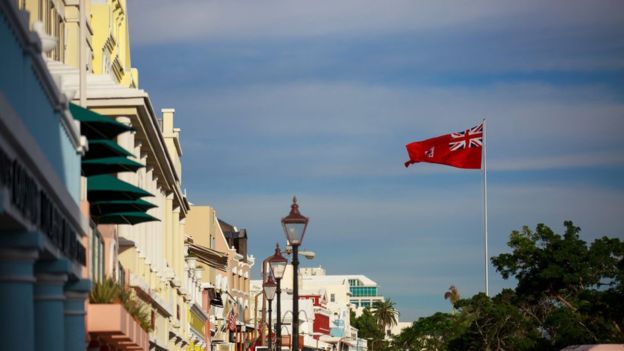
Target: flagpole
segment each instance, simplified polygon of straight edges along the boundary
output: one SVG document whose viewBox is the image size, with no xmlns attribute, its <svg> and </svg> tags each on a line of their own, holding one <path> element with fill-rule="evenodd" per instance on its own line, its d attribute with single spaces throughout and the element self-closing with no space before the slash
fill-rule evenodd
<svg viewBox="0 0 624 351">
<path fill-rule="evenodd" d="M 487 163 L 486 124 L 486 120 L 484 117 L 483 122 L 483 216 L 484 238 L 484 263 L 485 285 L 485 292 L 486 296 L 489 296 L 489 284 L 488 269 L 489 265 L 488 244 L 488 216 L 487 193 Z"/>
</svg>

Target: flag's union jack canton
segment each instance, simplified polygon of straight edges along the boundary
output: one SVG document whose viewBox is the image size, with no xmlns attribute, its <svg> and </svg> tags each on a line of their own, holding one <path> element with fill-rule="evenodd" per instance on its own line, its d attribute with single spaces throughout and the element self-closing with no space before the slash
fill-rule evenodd
<svg viewBox="0 0 624 351">
<path fill-rule="evenodd" d="M 449 143 L 450 150 L 453 151 L 462 150 L 466 148 L 477 148 L 482 146 L 483 138 L 483 123 L 480 124 L 472 128 L 465 131 L 455 133 L 451 133 L 451 140 Z"/>
</svg>

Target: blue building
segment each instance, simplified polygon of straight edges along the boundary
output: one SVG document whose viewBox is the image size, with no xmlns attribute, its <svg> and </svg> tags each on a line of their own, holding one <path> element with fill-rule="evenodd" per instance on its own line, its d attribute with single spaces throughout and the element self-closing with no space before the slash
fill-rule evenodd
<svg viewBox="0 0 624 351">
<path fill-rule="evenodd" d="M 0 278 L 0 339 L 4 350 L 85 350 L 85 303 L 89 290 L 89 281 L 85 279 L 86 250 L 84 245 L 89 226 L 80 209 L 81 183 L 81 155 L 84 143 L 80 137 L 79 126 L 68 111 L 68 98 L 60 92 L 47 68 L 41 53 L 42 44 L 38 36 L 29 30 L 27 13 L 17 9 L 16 1 L 2 0 L 0 5 Z"/>
</svg>

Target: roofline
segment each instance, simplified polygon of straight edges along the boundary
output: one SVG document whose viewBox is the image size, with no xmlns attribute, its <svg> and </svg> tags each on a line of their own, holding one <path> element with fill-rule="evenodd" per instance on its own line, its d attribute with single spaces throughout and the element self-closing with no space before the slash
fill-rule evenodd
<svg viewBox="0 0 624 351">
<path fill-rule="evenodd" d="M 114 97 L 89 97 L 88 102 L 89 109 L 104 109 L 114 107 L 128 107 L 137 109 L 137 115 L 142 128 L 146 135 L 156 135 L 157 142 L 153 143 L 148 137 L 149 149 L 154 150 L 154 159 L 161 169 L 161 173 L 165 176 L 165 180 L 166 190 L 173 193 L 181 209 L 181 214 L 185 217 L 189 210 L 189 205 L 188 200 L 184 197 L 180 188 L 177 183 L 180 181 L 180 176 L 175 171 L 173 163 L 165 145 L 164 137 L 160 129 L 157 125 L 154 111 L 147 93 L 142 90 L 120 87 L 126 91 L 135 90 L 138 94 L 134 96 Z"/>
</svg>

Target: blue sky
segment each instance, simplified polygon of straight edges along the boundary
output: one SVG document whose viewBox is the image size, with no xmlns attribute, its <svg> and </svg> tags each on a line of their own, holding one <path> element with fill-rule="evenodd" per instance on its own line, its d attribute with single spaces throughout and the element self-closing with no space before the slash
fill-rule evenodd
<svg viewBox="0 0 624 351">
<path fill-rule="evenodd" d="M 543 222 L 560 231 L 564 220 L 573 219 L 587 241 L 602 235 L 624 236 L 624 136 L 624 3 L 620 1 L 373 1 L 369 0 L 269 1 L 132 0 L 128 3 L 134 66 L 140 70 L 140 87 L 148 91 L 156 108 L 175 107 L 177 126 L 181 128 L 184 157 L 183 184 L 192 203 L 213 205 L 222 219 L 249 230 L 251 251 L 259 260 L 271 254 L 275 242 L 284 242 L 279 220 L 287 214 L 292 195 L 298 196 L 302 212 L 311 220 L 303 246 L 318 253 L 315 260 L 304 265 L 323 265 L 330 274 L 365 274 L 380 284 L 382 294 L 397 302 L 403 322 L 451 308 L 442 296 L 452 283 L 467 297 L 483 289 L 483 248 L 481 172 L 422 164 L 405 169 L 407 143 L 471 127 L 487 116 L 488 139 L 490 251 L 493 256 L 504 251 L 510 231 Z M 490 270 L 492 292 L 514 285 Z"/>
</svg>

